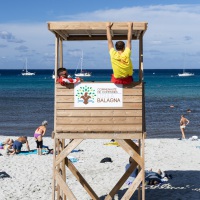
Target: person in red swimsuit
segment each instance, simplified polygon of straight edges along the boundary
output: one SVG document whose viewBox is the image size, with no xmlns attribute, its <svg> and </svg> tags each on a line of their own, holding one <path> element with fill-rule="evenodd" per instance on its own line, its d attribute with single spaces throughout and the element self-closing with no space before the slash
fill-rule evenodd
<svg viewBox="0 0 200 200">
<path fill-rule="evenodd" d="M 43 138 L 43 135 L 44 137 L 46 131 L 46 127 L 48 124 L 48 122 L 46 120 L 42 122 L 42 125 L 38 127 L 35 131 L 34 136 L 37 146 L 37 153 L 38 155 L 42 155 Z"/>
</svg>

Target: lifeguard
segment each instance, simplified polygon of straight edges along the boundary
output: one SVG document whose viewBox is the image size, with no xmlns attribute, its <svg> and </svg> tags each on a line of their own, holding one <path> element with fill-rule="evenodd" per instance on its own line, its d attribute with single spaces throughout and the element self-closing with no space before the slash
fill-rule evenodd
<svg viewBox="0 0 200 200">
<path fill-rule="evenodd" d="M 128 30 L 126 47 L 125 48 L 125 43 L 122 41 L 120 41 L 116 42 L 115 46 L 116 50 L 114 48 L 111 35 L 111 28 L 113 24 L 114 23 L 107 23 L 106 27 L 107 29 L 107 36 L 109 53 L 110 55 L 113 72 L 111 79 L 111 82 L 118 84 L 129 84 L 133 82 L 133 76 L 132 78 L 133 72 L 133 67 L 131 59 L 131 47 L 132 35 L 133 23 L 131 22 L 132 23 L 128 23 Z"/>
</svg>

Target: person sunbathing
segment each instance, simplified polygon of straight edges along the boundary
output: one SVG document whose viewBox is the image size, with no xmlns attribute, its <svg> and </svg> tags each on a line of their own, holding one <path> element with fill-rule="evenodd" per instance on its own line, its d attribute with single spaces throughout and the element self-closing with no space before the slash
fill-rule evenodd
<svg viewBox="0 0 200 200">
<path fill-rule="evenodd" d="M 158 172 L 151 171 L 153 170 L 151 169 L 149 170 L 145 170 L 145 181 L 146 185 L 156 185 L 166 181 L 168 181 L 168 179 L 172 179 L 172 175 L 169 175 L 163 172 L 159 169 Z M 138 168 L 136 166 L 136 168 L 129 177 L 126 182 L 127 185 L 131 185 L 137 176 L 138 172 Z M 129 164 L 127 164 L 125 168 L 126 168 L 127 171 L 128 169 L 132 163 L 133 161 L 132 157 L 130 157 L 129 160 Z"/>
</svg>

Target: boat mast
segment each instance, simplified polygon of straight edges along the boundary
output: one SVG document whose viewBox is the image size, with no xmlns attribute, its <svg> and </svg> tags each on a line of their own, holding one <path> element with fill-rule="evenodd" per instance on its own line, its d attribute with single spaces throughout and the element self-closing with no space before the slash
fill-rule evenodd
<svg viewBox="0 0 200 200">
<path fill-rule="evenodd" d="M 27 59 L 26 57 L 25 61 L 26 73 L 28 72 L 27 69 Z"/>
<path fill-rule="evenodd" d="M 81 72 L 82 74 L 82 70 L 83 58 L 83 52 L 82 50 L 81 62 Z"/>
</svg>

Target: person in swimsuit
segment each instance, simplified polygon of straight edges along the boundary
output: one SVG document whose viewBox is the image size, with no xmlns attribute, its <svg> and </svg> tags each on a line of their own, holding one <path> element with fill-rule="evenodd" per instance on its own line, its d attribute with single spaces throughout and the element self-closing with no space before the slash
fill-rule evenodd
<svg viewBox="0 0 200 200">
<path fill-rule="evenodd" d="M 16 140 L 15 140 L 13 144 L 13 148 L 11 152 L 11 150 L 9 150 L 10 155 L 13 155 L 18 153 L 21 152 L 21 147 L 22 149 L 23 144 L 26 144 L 26 147 L 29 152 L 30 150 L 30 149 L 28 141 L 27 136 L 22 136 L 20 137 Z"/>
<path fill-rule="evenodd" d="M 9 151 L 9 149 L 12 149 L 14 141 L 13 139 L 9 138 L 7 138 L 4 142 L 0 142 L 0 149 L 6 149 L 4 150 Z"/>
<path fill-rule="evenodd" d="M 38 127 L 35 131 L 34 136 L 37 146 L 37 153 L 38 155 L 42 155 L 43 138 L 43 135 L 44 137 L 46 131 L 46 127 L 48 124 L 48 122 L 46 120 L 42 122 L 42 125 Z"/>
<path fill-rule="evenodd" d="M 180 127 L 182 135 L 182 139 L 185 139 L 185 129 L 188 124 L 189 124 L 189 120 L 188 119 L 183 116 L 185 115 L 181 115 L 180 123 Z"/>
</svg>

